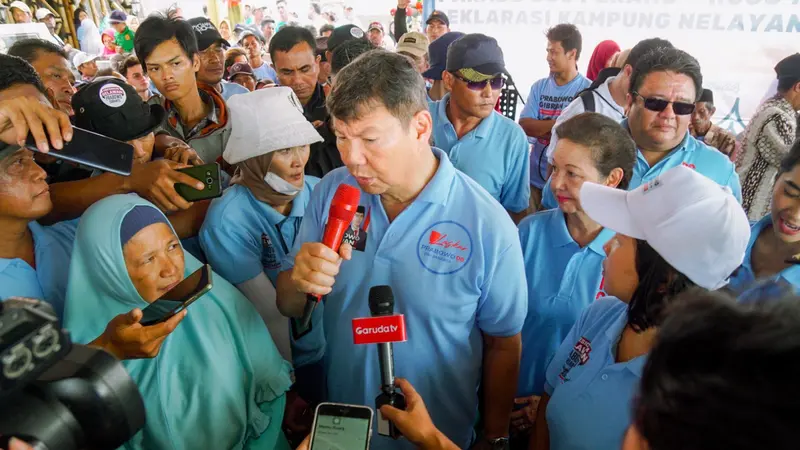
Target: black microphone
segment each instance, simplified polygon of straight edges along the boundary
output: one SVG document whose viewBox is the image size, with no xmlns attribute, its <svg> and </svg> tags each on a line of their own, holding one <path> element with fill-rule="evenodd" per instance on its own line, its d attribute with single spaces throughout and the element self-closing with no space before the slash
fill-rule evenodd
<svg viewBox="0 0 800 450">
<path fill-rule="evenodd" d="M 379 409 L 386 404 L 402 410 L 406 410 L 406 401 L 404 395 L 397 390 L 395 384 L 393 346 L 391 342 L 377 343 L 381 378 L 381 393 L 376 399 L 376 409 L 378 413 L 378 432 L 382 435 L 397 439 L 402 435 L 393 423 L 383 417 Z M 394 299 L 391 286 L 373 286 L 369 293 L 369 305 L 372 317 L 391 316 L 394 311 Z"/>
</svg>

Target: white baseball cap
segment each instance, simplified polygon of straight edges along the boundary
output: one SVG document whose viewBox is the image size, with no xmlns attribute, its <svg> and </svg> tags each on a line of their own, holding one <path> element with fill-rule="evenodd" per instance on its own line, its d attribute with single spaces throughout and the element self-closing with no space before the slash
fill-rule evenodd
<svg viewBox="0 0 800 450">
<path fill-rule="evenodd" d="M 100 56 L 96 55 L 90 55 L 84 52 L 77 52 L 73 58 L 73 64 L 75 68 L 79 68 L 83 64 L 95 60 Z"/>
<path fill-rule="evenodd" d="M 37 9 L 35 15 L 36 19 L 40 21 L 47 17 L 47 16 L 52 15 L 55 17 L 55 13 L 54 13 L 50 10 L 47 8 L 42 7 Z"/>
<path fill-rule="evenodd" d="M 306 119 L 300 102 L 292 89 L 284 86 L 268 88 L 230 97 L 227 103 L 231 123 L 235 123 L 222 156 L 230 164 L 235 164 L 250 158 L 285 149 L 312 144 L 323 140 L 312 124 Z"/>
<path fill-rule="evenodd" d="M 14 1 L 9 5 L 9 9 L 16 8 L 30 15 L 32 14 L 30 8 L 24 2 L 17 0 L 18 1 Z"/>
<path fill-rule="evenodd" d="M 742 263 L 750 237 L 750 225 L 743 209 L 727 187 L 722 187 L 710 179 L 687 167 L 679 166 L 665 172 L 653 180 L 631 191 L 625 191 L 591 183 L 584 183 L 580 191 L 581 205 L 590 218 L 605 227 L 624 235 L 645 241 L 674 268 L 685 275 L 697 285 L 710 290 L 718 289 L 726 285 L 730 276 Z"/>
</svg>

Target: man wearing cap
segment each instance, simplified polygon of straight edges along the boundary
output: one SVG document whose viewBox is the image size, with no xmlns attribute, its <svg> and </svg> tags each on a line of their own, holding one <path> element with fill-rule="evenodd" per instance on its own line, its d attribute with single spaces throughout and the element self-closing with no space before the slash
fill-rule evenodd
<svg viewBox="0 0 800 450">
<path fill-rule="evenodd" d="M 336 139 L 330 128 L 330 120 L 326 105 L 326 96 L 323 88 L 318 79 L 320 57 L 316 53 L 316 40 L 306 28 L 294 26 L 286 26 L 277 32 L 271 41 L 269 51 L 281 85 L 290 87 L 298 97 L 307 120 L 313 124 L 325 141 L 312 144 L 310 158 L 305 167 L 305 173 L 320 178 L 332 170 L 343 165 L 336 143 Z M 329 38 L 329 46 L 333 37 Z"/>
<path fill-rule="evenodd" d="M 92 55 L 82 52 L 78 52 L 73 58 L 73 65 L 81 75 L 83 81 L 91 81 L 96 75 L 98 69 L 96 61 L 99 57 L 98 55 Z"/>
<path fill-rule="evenodd" d="M 443 79 L 443 73 L 446 69 L 448 49 L 451 44 L 456 40 L 464 36 L 464 33 L 458 32 L 450 32 L 445 34 L 435 41 L 430 43 L 429 48 L 429 57 L 430 65 L 429 69 L 422 74 L 425 79 L 433 81 L 432 85 L 428 90 L 428 101 L 438 101 L 442 99 L 447 92 Z"/>
<path fill-rule="evenodd" d="M 473 428 L 477 414 L 479 383 L 485 399 L 479 448 L 505 448 L 519 364 L 521 330 L 527 310 L 527 293 L 521 248 L 516 228 L 501 206 L 486 191 L 453 166 L 445 151 L 429 146 L 433 123 L 425 98 L 425 83 L 410 60 L 392 52 L 372 51 L 351 62 L 338 75 L 328 102 L 342 157 L 348 165 L 325 176 L 314 191 L 292 252 L 283 262 L 284 271 L 277 276 L 278 307 L 285 316 L 300 317 L 306 304 L 306 293 L 326 295 L 324 317 L 326 347 L 324 360 L 330 401 L 373 406 L 380 389 L 377 353 L 369 346 L 354 345 L 350 319 L 369 316 L 368 294 L 371 286 L 392 285 L 396 313 L 405 315 L 410 340 L 393 347 L 398 376 L 406 377 L 429 402 L 428 408 L 435 424 L 460 448 L 468 448 L 475 439 Z M 326 221 L 330 203 L 340 183 L 357 188 L 366 215 L 360 229 L 367 233 L 363 252 L 343 243 L 339 255 L 319 242 Z M 412 448 L 408 443 L 373 434 L 370 447 L 375 450 Z"/>
<path fill-rule="evenodd" d="M 506 72 L 502 50 L 495 39 L 481 34 L 469 34 L 452 43 L 448 49 L 446 69 L 443 73 L 443 81 L 449 93 L 440 102 L 431 102 L 429 106 L 433 122 L 433 144 L 447 153 L 455 167 L 468 175 L 490 193 L 509 213 L 517 223 L 524 217 L 529 205 L 530 190 L 529 183 L 528 144 L 525 134 L 517 124 L 494 110 L 504 82 L 503 76 Z"/>
<path fill-rule="evenodd" d="M 372 22 L 369 26 L 367 32 L 368 39 L 375 47 L 379 48 L 383 48 L 384 44 L 384 39 L 385 35 L 383 25 L 379 22 Z"/>
<path fill-rule="evenodd" d="M 64 43 L 60 36 L 55 32 L 56 22 L 55 15 L 50 9 L 42 7 L 36 10 L 36 18 L 40 23 L 44 23 L 48 29 L 52 36 L 61 47 L 65 49 L 65 51 L 69 51 L 72 47 Z"/>
<path fill-rule="evenodd" d="M 267 79 L 277 83 L 277 75 L 274 70 L 264 59 L 262 54 L 264 41 L 251 30 L 245 30 L 240 36 L 239 45 L 247 50 L 249 62 L 258 80 Z"/>
<path fill-rule="evenodd" d="M 72 128 L 67 115 L 50 107 L 45 89 L 32 67 L 20 58 L 0 54 L 0 99 L 0 171 L 0 223 L 3 231 L 0 235 L 0 302 L 12 297 L 24 297 L 43 300 L 52 306 L 60 321 L 62 317 L 72 248 L 74 243 L 77 221 L 62 222 L 47 227 L 37 223 L 52 211 L 54 199 L 53 184 L 49 190 L 45 180 L 46 174 L 33 160 L 33 152 L 18 146 L 18 138 L 33 129 L 39 149 L 61 148 L 64 141 L 72 138 Z M 143 314 L 138 309 L 111 319 L 104 333 L 88 345 L 104 349 L 120 359 L 149 358 L 156 356 L 164 337 L 173 331 L 183 317 L 177 317 L 165 323 L 143 328 L 139 323 Z M 19 117 L 20 121 L 10 122 L 12 117 Z M 48 136 L 43 133 L 43 129 L 48 129 Z"/>
<path fill-rule="evenodd" d="M 347 24 L 335 28 L 328 40 L 328 44 L 326 52 L 326 58 L 328 61 L 332 61 L 332 54 L 334 49 L 339 45 L 346 41 L 351 40 L 358 39 L 367 41 L 368 40 L 363 30 L 356 25 L 352 24 Z"/>
<path fill-rule="evenodd" d="M 116 32 L 115 37 L 115 42 L 118 48 L 118 52 L 123 53 L 131 53 L 134 48 L 135 33 L 128 27 L 126 22 L 127 18 L 127 14 L 120 10 L 113 10 L 110 15 L 109 22 Z"/>
<path fill-rule="evenodd" d="M 225 58 L 225 51 L 229 45 L 227 41 L 223 39 L 216 27 L 206 17 L 196 17 L 188 21 L 192 26 L 197 41 L 200 64 L 197 74 L 197 80 L 214 88 L 226 101 L 233 95 L 250 92 L 241 86 L 224 80 L 225 72 L 224 62 Z"/>
<path fill-rule="evenodd" d="M 32 14 L 30 9 L 26 3 L 17 0 L 12 2 L 9 6 L 10 11 L 12 15 L 14 22 L 18 24 L 25 23 L 32 23 Z"/>
<path fill-rule="evenodd" d="M 695 106 L 695 110 L 692 114 L 692 119 L 690 125 L 690 131 L 693 137 L 718 150 L 733 160 L 738 145 L 736 141 L 736 137 L 731 133 L 713 124 L 711 120 L 716 110 L 714 103 L 713 92 L 708 89 L 703 89 L 701 96 Z"/>
<path fill-rule="evenodd" d="M 415 63 L 420 74 L 424 74 L 430 67 L 428 56 L 428 40 L 426 36 L 419 32 L 410 32 L 405 34 L 399 39 L 395 49 L 397 53 L 410 57 Z"/>
<path fill-rule="evenodd" d="M 251 92 L 255 90 L 257 81 L 251 67 L 246 63 L 237 63 L 230 67 L 229 74 L 229 78 L 231 83 L 238 85 L 244 88 L 247 92 Z"/>
<path fill-rule="evenodd" d="M 800 108 L 800 52 L 782 59 L 775 67 L 778 83 L 778 93 L 762 104 L 753 116 L 745 131 L 742 153 L 737 162 L 739 175 L 742 179 L 744 201 L 743 205 L 751 221 L 757 221 L 769 213 L 773 184 L 782 160 L 797 137 L 798 118 L 797 113 Z"/>
<path fill-rule="evenodd" d="M 170 155 L 172 149 L 183 152 L 188 144 L 197 153 L 200 161 L 221 163 L 221 155 L 229 136 L 231 127 L 224 99 L 213 87 L 197 82 L 196 75 L 200 65 L 196 39 L 191 24 L 181 19 L 168 19 L 162 16 L 152 15 L 142 22 L 136 35 L 135 50 L 156 87 L 163 97 L 152 97 L 149 102 L 161 104 L 168 114 L 156 134 L 156 152 Z"/>
<path fill-rule="evenodd" d="M 449 27 L 449 19 L 445 13 L 439 10 L 434 10 L 430 15 L 426 21 L 426 35 L 431 43 L 435 41 L 445 34 L 451 31 Z"/>
</svg>

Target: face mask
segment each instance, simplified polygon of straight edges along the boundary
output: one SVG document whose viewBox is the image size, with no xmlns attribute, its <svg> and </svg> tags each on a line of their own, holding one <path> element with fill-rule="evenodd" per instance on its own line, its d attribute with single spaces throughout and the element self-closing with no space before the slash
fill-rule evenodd
<svg viewBox="0 0 800 450">
<path fill-rule="evenodd" d="M 299 188 L 288 182 L 272 172 L 267 172 L 264 179 L 267 185 L 277 192 L 281 194 L 291 196 L 295 196 L 301 192 L 303 188 Z"/>
</svg>

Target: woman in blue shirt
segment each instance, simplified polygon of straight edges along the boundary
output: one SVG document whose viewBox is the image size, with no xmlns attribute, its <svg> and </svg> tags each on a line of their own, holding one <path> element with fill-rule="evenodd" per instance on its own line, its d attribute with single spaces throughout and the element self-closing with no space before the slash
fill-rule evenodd
<svg viewBox="0 0 800 450">
<path fill-rule="evenodd" d="M 800 141 L 796 141 L 783 161 L 773 188 L 771 206 L 771 213 L 754 224 L 751 230 L 751 236 L 744 262 L 731 279 L 730 287 L 735 293 L 740 294 L 747 290 L 757 280 L 771 279 L 791 286 L 796 290 L 800 289 Z"/>
<path fill-rule="evenodd" d="M 323 141 L 319 134 L 303 115 L 299 100 L 289 87 L 277 87 L 231 97 L 227 105 L 234 128 L 223 155 L 225 160 L 237 168 L 230 187 L 222 197 L 213 201 L 200 232 L 200 243 L 211 266 L 241 291 L 257 309 L 284 358 L 294 362 L 295 369 L 319 362 L 324 352 L 324 338 L 321 321 L 323 307 L 315 312 L 307 335 L 296 326 L 290 331 L 290 321 L 277 310 L 274 286 L 284 258 L 292 248 L 313 189 L 320 179 L 304 175 L 304 169 L 310 155 L 310 144 Z M 315 386 L 321 385 L 317 379 L 311 383 Z M 301 382 L 306 377 L 298 373 Z"/>
<path fill-rule="evenodd" d="M 176 450 L 210 448 L 260 449 L 289 450 L 281 426 L 286 400 L 285 393 L 291 385 L 290 366 L 280 355 L 252 305 L 228 282 L 214 273 L 212 289 L 189 307 L 181 324 L 164 341 L 158 355 L 152 359 L 128 360 L 122 362 L 138 386 L 147 410 L 145 428 L 124 445 L 126 449 L 172 448 Z M 154 205 L 136 196 L 114 195 L 96 203 L 86 211 L 79 224 L 70 268 L 64 321 L 76 342 L 87 343 L 101 332 L 111 318 L 132 308 L 143 308 L 156 300 L 202 265 L 183 249 L 177 236 L 164 215 Z"/>
<path fill-rule="evenodd" d="M 527 217 L 519 224 L 528 288 L 528 311 L 522 333 L 522 354 L 516 404 L 525 406 L 512 414 L 512 426 L 519 431 L 529 429 L 536 414 L 536 405 L 544 389 L 545 375 L 548 363 L 585 307 L 604 295 L 601 264 L 605 257 L 603 246 L 615 233 L 591 219 L 581 208 L 579 191 L 583 183 L 595 183 L 625 190 L 630 179 L 636 158 L 636 147 L 631 137 L 618 123 L 603 115 L 591 112 L 578 115 L 564 122 L 555 130 L 559 138 L 553 161 L 552 187 L 560 207 Z"/>
<path fill-rule="evenodd" d="M 605 246 L 607 257 L 603 264 L 607 297 L 596 301 L 583 312 L 556 353 L 547 369 L 544 395 L 541 402 L 531 443 L 534 450 L 558 449 L 616 450 L 620 448 L 624 434 L 630 422 L 631 400 L 637 388 L 647 356 L 655 341 L 665 308 L 675 296 L 694 286 L 715 290 L 725 286 L 730 275 L 743 260 L 750 234 L 747 218 L 734 196 L 708 178 L 687 167 L 679 166 L 632 191 L 627 192 L 587 182 L 581 187 L 581 205 L 591 219 L 618 232 Z"/>
</svg>

